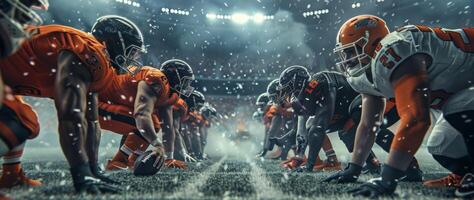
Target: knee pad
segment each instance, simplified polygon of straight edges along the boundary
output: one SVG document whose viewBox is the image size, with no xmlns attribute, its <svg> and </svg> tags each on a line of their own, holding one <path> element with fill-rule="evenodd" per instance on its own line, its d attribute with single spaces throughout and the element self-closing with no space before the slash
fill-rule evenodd
<svg viewBox="0 0 474 200">
<path fill-rule="evenodd" d="M 451 158 L 458 158 L 466 156 L 468 154 L 466 145 L 462 135 L 441 116 L 437 121 L 431 132 L 431 133 L 428 139 L 427 146 L 428 151 L 432 154 L 435 155 L 443 156 Z"/>
</svg>

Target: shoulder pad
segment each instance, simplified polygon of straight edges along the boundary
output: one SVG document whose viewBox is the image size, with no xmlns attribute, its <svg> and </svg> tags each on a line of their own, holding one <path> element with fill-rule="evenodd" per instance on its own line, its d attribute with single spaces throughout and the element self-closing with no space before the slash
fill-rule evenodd
<svg viewBox="0 0 474 200">
<path fill-rule="evenodd" d="M 414 42 L 412 32 L 410 31 L 404 31 L 400 32 L 395 32 L 391 33 L 384 38 L 380 43 L 380 45 L 377 49 L 376 54 L 371 64 L 372 66 L 372 71 L 374 79 L 374 85 L 385 97 L 389 98 L 393 97 L 393 92 L 390 80 L 391 75 L 396 68 L 404 61 L 411 56 L 419 52 Z"/>
</svg>

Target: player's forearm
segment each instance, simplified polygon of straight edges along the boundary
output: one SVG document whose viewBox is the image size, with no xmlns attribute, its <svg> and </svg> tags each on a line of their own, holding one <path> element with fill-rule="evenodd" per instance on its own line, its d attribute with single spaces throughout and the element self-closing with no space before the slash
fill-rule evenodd
<svg viewBox="0 0 474 200">
<path fill-rule="evenodd" d="M 174 157 L 171 155 L 169 155 L 172 152 L 174 152 L 175 134 L 174 127 L 173 128 L 171 124 L 162 124 L 164 125 L 162 129 L 163 131 L 163 143 L 165 151 L 168 154 L 168 157 Z"/>
<path fill-rule="evenodd" d="M 142 113 L 135 113 L 134 117 L 135 119 L 136 125 L 142 137 L 144 137 L 148 142 L 154 146 L 158 146 L 162 145 L 162 143 L 157 136 L 153 123 L 151 112 L 150 114 Z"/>
<path fill-rule="evenodd" d="M 352 160 L 351 162 L 360 166 L 364 166 L 363 165 L 369 154 L 372 148 L 375 141 L 375 132 L 377 128 L 376 124 L 375 123 L 371 125 L 367 124 L 361 124 L 358 126 L 355 138 L 354 147 L 352 155 Z"/>
</svg>

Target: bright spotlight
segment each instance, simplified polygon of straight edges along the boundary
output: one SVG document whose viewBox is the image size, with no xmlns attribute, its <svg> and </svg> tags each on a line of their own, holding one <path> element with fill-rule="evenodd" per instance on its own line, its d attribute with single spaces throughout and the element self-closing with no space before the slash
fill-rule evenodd
<svg viewBox="0 0 474 200">
<path fill-rule="evenodd" d="M 233 14 L 231 18 L 233 19 L 231 20 L 238 24 L 243 24 L 247 23 L 248 19 L 249 21 L 249 16 L 243 13 L 237 13 Z"/>
<path fill-rule="evenodd" d="M 262 23 L 265 19 L 265 16 L 264 15 L 260 13 L 256 13 L 253 17 L 254 22 L 258 24 Z"/>
<path fill-rule="evenodd" d="M 214 20 L 217 18 L 216 14 L 212 13 L 208 13 L 207 15 L 206 13 L 206 17 L 209 19 Z"/>
</svg>

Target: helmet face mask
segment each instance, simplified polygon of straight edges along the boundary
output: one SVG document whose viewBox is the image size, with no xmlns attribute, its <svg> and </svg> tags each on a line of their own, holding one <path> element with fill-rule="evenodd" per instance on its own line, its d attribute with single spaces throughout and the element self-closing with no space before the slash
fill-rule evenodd
<svg viewBox="0 0 474 200">
<path fill-rule="evenodd" d="M 297 80 L 297 74 L 295 74 L 288 82 L 283 84 L 280 81 L 280 85 L 278 86 L 277 90 L 280 91 L 280 97 L 279 102 L 283 102 L 287 99 L 291 99 L 294 97 L 299 95 L 303 89 L 305 84 L 307 83 L 307 80 L 301 79 Z"/>
<path fill-rule="evenodd" d="M 194 80 L 194 76 L 182 76 L 184 77 L 179 77 L 179 84 L 175 89 L 179 94 L 185 96 L 185 97 L 189 97 L 193 92 L 194 91 L 194 87 L 191 86 L 191 84 Z"/>
<path fill-rule="evenodd" d="M 278 105 L 284 102 L 285 99 L 283 95 L 282 94 L 281 90 L 278 90 L 279 83 L 279 79 L 274 79 L 276 80 L 271 81 L 268 86 L 267 88 L 267 92 L 269 100 L 269 103 L 276 105 Z"/>
<path fill-rule="evenodd" d="M 291 81 L 284 85 L 279 85 L 278 90 L 279 92 L 280 90 L 280 99 L 279 97 L 278 102 L 283 102 L 285 99 L 290 98 L 293 96 L 296 91 L 294 87 L 294 81 Z"/>
<path fill-rule="evenodd" d="M 362 75 L 370 65 L 370 57 L 364 50 L 368 42 L 368 33 L 366 36 L 361 38 L 356 41 L 343 45 L 339 43 L 337 44 L 335 50 L 334 48 L 334 53 L 338 55 L 340 61 L 336 63 L 336 69 L 347 76 L 352 77 L 356 77 Z"/>
<path fill-rule="evenodd" d="M 131 74 L 132 76 L 139 72 L 143 66 L 143 64 L 139 61 L 142 54 L 146 53 L 146 49 L 139 47 L 135 45 L 130 45 L 129 47 L 125 48 L 124 49 L 124 54 L 122 55 L 117 55 L 114 60 L 114 64 L 115 64 L 121 69 L 126 71 L 126 72 Z"/>
<path fill-rule="evenodd" d="M 265 93 L 260 94 L 257 98 L 255 105 L 257 106 L 257 110 L 261 111 L 262 113 L 263 111 L 268 104 L 270 100 L 269 97 L 268 93 L 265 92 Z"/>
<path fill-rule="evenodd" d="M 181 96 L 188 97 L 194 92 L 194 87 L 190 86 L 195 79 L 193 71 L 190 65 L 184 61 L 179 59 L 172 59 L 166 61 L 161 64 L 160 70 L 165 73 L 169 81 L 170 87 Z"/>
</svg>

